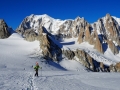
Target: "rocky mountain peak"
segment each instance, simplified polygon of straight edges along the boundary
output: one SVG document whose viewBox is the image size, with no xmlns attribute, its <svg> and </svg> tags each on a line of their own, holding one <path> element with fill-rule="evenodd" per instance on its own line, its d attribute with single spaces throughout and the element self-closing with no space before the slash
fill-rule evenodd
<svg viewBox="0 0 120 90">
<path fill-rule="evenodd" d="M 77 20 L 77 22 L 81 19 L 78 15 L 75 19 L 76 22 Z"/>
<path fill-rule="evenodd" d="M 55 38 L 58 40 L 64 40 L 64 38 L 78 38 L 78 43 L 87 42 L 90 44 L 94 45 L 94 48 L 98 50 L 98 51 L 103 53 L 104 51 L 102 45 L 102 44 L 107 43 L 107 44 L 109 47 L 108 40 L 112 39 L 111 40 L 113 41 L 110 41 L 116 44 L 111 46 L 117 47 L 116 45 L 120 45 L 120 36 L 119 38 L 120 32 L 120 27 L 118 23 L 118 18 L 117 20 L 110 15 L 111 14 L 106 14 L 106 16 L 102 18 L 101 18 L 96 22 L 92 24 L 88 23 L 84 18 L 80 18 L 79 16 L 74 19 L 76 20 L 64 20 L 64 21 L 57 19 L 55 19 L 45 14 L 43 15 L 33 15 L 33 14 L 26 18 L 25 18 L 16 31 L 25 35 L 24 33 L 29 30 L 29 34 L 31 32 L 32 34 L 30 35 L 35 36 L 38 34 L 38 35 L 42 33 L 43 33 L 43 28 L 40 26 L 43 26 L 48 33 L 51 34 L 55 35 Z M 112 51 L 115 51 L 114 50 L 110 50 Z M 112 49 L 114 47 L 110 48 Z M 116 54 L 114 52 L 112 53 Z M 31 30 L 32 28 L 32 32 Z"/>
<path fill-rule="evenodd" d="M 10 35 L 12 31 L 12 29 L 8 27 L 8 26 L 4 20 L 2 19 L 0 19 L 0 39 L 8 38 Z"/>
<path fill-rule="evenodd" d="M 105 17 L 108 19 L 109 18 L 110 20 L 111 16 L 108 12 Z"/>
</svg>

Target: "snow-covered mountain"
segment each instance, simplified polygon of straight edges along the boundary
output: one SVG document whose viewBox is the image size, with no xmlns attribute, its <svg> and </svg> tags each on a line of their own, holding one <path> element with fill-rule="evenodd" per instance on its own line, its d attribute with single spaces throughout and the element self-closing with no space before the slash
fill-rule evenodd
<svg viewBox="0 0 120 90">
<path fill-rule="evenodd" d="M 49 32 L 55 31 L 54 32 L 59 30 L 59 26 L 65 22 L 66 21 L 58 20 L 60 19 L 55 19 L 45 14 L 43 15 L 37 15 L 31 14 L 33 15 L 28 16 L 24 19 L 20 25 L 17 30 L 21 30 L 20 31 L 28 29 L 32 29 L 36 32 L 38 33 L 40 31 L 38 31 L 40 27 L 40 26 L 44 26 Z"/>
<path fill-rule="evenodd" d="M 71 34 L 73 35 L 71 36 L 78 36 L 79 32 L 78 28 L 79 30 L 81 27 L 85 27 L 87 23 L 84 19 L 85 18 L 81 18 L 78 16 L 75 20 L 69 19 L 70 20 L 65 20 L 55 19 L 45 14 L 41 15 L 37 15 L 31 14 L 33 15 L 28 16 L 23 20 L 19 26 L 16 31 L 19 33 L 24 34 L 25 32 L 26 31 L 30 29 L 31 29 L 37 33 L 39 33 L 39 29 L 41 26 L 45 27 L 48 32 L 54 34 L 54 35 L 61 34 L 65 37 L 71 37 L 70 33 Z"/>
<path fill-rule="evenodd" d="M 33 41 L 37 39 L 40 40 L 40 48 L 41 48 L 44 55 L 47 56 L 48 56 L 53 59 L 56 54 L 59 58 L 61 51 L 56 49 L 59 49 L 57 48 L 55 49 L 56 46 L 55 45 L 56 44 L 58 45 L 57 47 L 61 48 L 63 53 L 70 59 L 74 59 L 76 55 L 78 59 L 79 57 L 79 61 L 83 63 L 85 67 L 95 69 L 95 72 L 98 66 L 102 66 L 102 62 L 105 65 L 109 66 L 111 65 L 115 67 L 114 65 L 119 62 L 118 58 L 119 54 L 120 38 L 120 29 L 119 22 L 120 24 L 120 19 L 110 15 L 111 14 L 106 14 L 106 16 L 101 18 L 96 22 L 91 24 L 87 22 L 84 18 L 76 17 L 75 20 L 65 20 L 55 19 L 45 14 L 43 15 L 35 15 L 31 14 L 33 15 L 28 16 L 25 18 L 17 29 L 16 31 L 22 35 L 27 39 L 25 40 Z M 85 56 L 82 57 L 77 54 L 79 53 L 77 50 L 83 42 L 84 43 L 87 42 L 88 42 L 89 45 L 92 45 L 92 49 L 98 50 L 96 51 L 104 56 L 107 54 L 105 53 L 110 53 L 114 54 L 111 56 L 115 57 L 115 60 L 112 60 L 113 62 L 114 63 L 110 62 L 107 65 L 104 61 L 100 61 L 96 59 L 85 50 L 85 48 L 89 48 L 88 47 L 84 47 L 84 52 L 81 53 L 85 55 Z M 67 39 L 72 40 L 65 44 L 72 44 L 69 46 L 66 47 L 70 49 L 68 50 L 67 50 L 63 47 L 67 45 L 63 45 L 59 42 L 64 41 L 63 42 Z M 71 48 L 71 45 L 76 46 L 76 50 L 74 50 L 74 52 Z M 96 66 L 94 60 L 101 63 L 100 64 L 98 63 Z M 83 58 L 87 58 L 85 60 L 81 59 Z M 117 69 L 117 65 L 116 68 L 118 72 L 119 70 Z M 88 57 L 86 57 L 86 54 L 87 54 Z M 54 46 L 52 43 L 54 42 Z M 59 61 L 58 57 L 57 60 Z M 53 51 L 56 50 L 56 52 Z M 112 61 L 111 60 L 107 60 L 110 61 Z M 75 45 L 78 44 L 77 46 Z M 42 45 L 41 43 L 42 41 Z"/>
<path fill-rule="evenodd" d="M 106 16 L 100 19 L 96 22 L 92 24 L 89 23 L 83 18 L 78 17 L 74 20 L 64 20 L 54 19 L 47 15 L 31 15 L 25 18 L 16 31 L 19 33 L 12 33 L 8 38 L 4 39 L 0 39 L 0 51 L 1 49 L 0 56 L 0 89 L 3 90 L 68 90 L 66 89 L 73 90 L 120 90 L 119 80 L 120 76 L 118 73 L 112 73 L 114 72 L 120 72 L 120 65 L 119 40 L 119 18 L 114 17 L 107 14 Z M 36 62 L 43 68 L 39 70 L 39 77 L 34 76 L 35 73 L 33 68 Z M 111 73 L 99 73 L 101 72 L 111 72 Z"/>
</svg>

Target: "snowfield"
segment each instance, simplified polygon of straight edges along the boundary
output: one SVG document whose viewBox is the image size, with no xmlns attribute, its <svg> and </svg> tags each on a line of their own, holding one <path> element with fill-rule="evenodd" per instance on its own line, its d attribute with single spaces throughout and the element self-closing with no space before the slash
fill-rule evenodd
<svg viewBox="0 0 120 90">
<path fill-rule="evenodd" d="M 119 73 L 115 73 L 91 72 L 87 71 L 81 64 L 76 61 L 67 60 L 65 57 L 60 63 L 52 62 L 48 62 L 42 58 L 42 55 L 40 54 L 39 43 L 38 41 L 30 42 L 24 40 L 21 36 L 16 33 L 13 33 L 9 38 L 5 39 L 0 39 L 0 51 L 1 49 L 0 56 L 0 90 L 120 90 L 120 84 L 119 86 L 120 80 L 120 75 Z M 93 52 L 91 54 L 92 46 L 90 46 L 88 50 L 88 48 L 85 49 L 86 53 L 88 51 L 91 55 L 95 56 L 97 60 L 102 60 L 104 59 L 100 57 L 102 57 L 106 58 L 106 64 L 112 63 L 118 61 L 118 58 L 114 59 L 115 58 L 111 56 L 109 60 L 108 59 L 109 55 L 111 55 L 111 53 L 106 53 L 105 55 L 107 56 L 98 55 L 93 49 Z M 39 77 L 34 77 L 35 70 L 34 72 L 33 66 L 35 65 L 36 61 L 40 63 L 39 64 L 42 68 L 43 69 L 39 70 Z M 62 48 L 66 48 L 66 49 L 70 46 L 65 42 L 60 42 L 65 46 Z M 80 44 L 82 45 L 78 47 L 84 49 L 82 48 L 86 45 L 87 47 L 87 44 Z M 74 50 L 76 48 L 71 45 L 71 46 Z M 120 55 L 116 55 L 119 57 Z"/>
</svg>

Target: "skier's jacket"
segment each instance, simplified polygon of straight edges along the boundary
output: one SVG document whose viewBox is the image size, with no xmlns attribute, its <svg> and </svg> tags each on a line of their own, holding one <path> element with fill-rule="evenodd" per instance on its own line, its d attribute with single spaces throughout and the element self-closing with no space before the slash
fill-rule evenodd
<svg viewBox="0 0 120 90">
<path fill-rule="evenodd" d="M 40 69 L 39 65 L 37 65 L 34 67 L 35 71 L 38 71 L 39 67 Z"/>
</svg>

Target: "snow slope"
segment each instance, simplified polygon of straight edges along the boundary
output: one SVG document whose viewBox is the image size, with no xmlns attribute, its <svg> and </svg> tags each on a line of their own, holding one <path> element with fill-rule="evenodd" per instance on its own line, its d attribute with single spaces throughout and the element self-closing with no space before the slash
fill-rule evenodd
<svg viewBox="0 0 120 90">
<path fill-rule="evenodd" d="M 77 43 L 77 38 L 72 38 L 70 39 L 66 39 L 62 42 L 60 43 L 63 44 L 63 48 L 64 50 L 68 49 L 69 51 L 69 49 L 74 51 L 74 50 L 78 49 L 83 50 L 86 52 L 98 62 L 102 62 L 106 65 L 117 64 L 115 63 L 120 62 L 120 58 L 119 60 L 120 56 L 120 53 L 116 55 L 114 55 L 111 51 L 109 47 L 107 49 L 104 54 L 104 55 L 100 53 L 95 49 L 94 50 L 94 46 L 89 44 L 88 42 L 84 42 L 80 44 Z M 104 49 L 104 46 L 103 47 Z"/>
<path fill-rule="evenodd" d="M 39 42 L 38 41 L 30 42 L 25 41 L 21 36 L 16 33 L 14 33 L 7 39 L 1 39 L 0 42 L 0 48 L 1 52 L 0 53 L 0 90 L 119 90 L 120 88 L 120 84 L 119 86 L 120 80 L 119 81 L 120 76 L 119 73 L 101 73 L 87 72 L 83 66 L 77 62 L 75 61 L 69 61 L 66 59 L 62 60 L 59 64 L 54 62 L 48 62 L 43 59 L 40 53 L 39 44 Z M 39 77 L 34 77 L 34 73 L 33 66 L 35 65 L 36 61 L 38 61 L 40 65 L 41 67 L 42 65 L 42 70 L 39 70 Z M 66 47 L 67 48 L 66 42 L 62 42 L 65 48 Z M 70 43 L 68 46 L 69 47 Z M 74 48 L 76 47 L 71 47 Z"/>
</svg>

